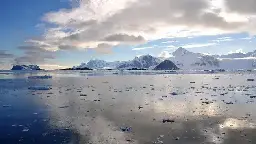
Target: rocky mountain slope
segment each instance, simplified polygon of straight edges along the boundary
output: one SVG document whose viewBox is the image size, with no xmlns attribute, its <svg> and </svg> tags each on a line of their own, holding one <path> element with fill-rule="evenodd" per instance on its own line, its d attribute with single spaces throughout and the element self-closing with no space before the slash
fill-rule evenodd
<svg viewBox="0 0 256 144">
<path fill-rule="evenodd" d="M 169 60 L 173 61 L 180 69 L 212 69 L 217 68 L 219 67 L 219 63 L 220 61 L 216 58 L 212 56 L 202 54 L 198 53 L 194 53 L 187 50 L 183 48 L 179 48 L 174 52 L 172 53 L 173 57 L 172 56 Z"/>
<path fill-rule="evenodd" d="M 150 55 L 142 55 L 144 56 L 136 57 L 132 60 L 130 61 L 124 62 L 117 67 L 117 69 L 123 69 L 138 68 L 144 68 L 149 69 L 153 68 L 161 62 L 162 61 L 158 58 L 154 57 Z"/>
<path fill-rule="evenodd" d="M 165 60 L 162 62 L 153 69 L 155 70 L 178 70 L 179 69 L 172 61 L 168 60 Z"/>
<path fill-rule="evenodd" d="M 35 65 L 13 65 L 12 69 L 10 70 L 42 70 L 39 66 Z"/>
</svg>

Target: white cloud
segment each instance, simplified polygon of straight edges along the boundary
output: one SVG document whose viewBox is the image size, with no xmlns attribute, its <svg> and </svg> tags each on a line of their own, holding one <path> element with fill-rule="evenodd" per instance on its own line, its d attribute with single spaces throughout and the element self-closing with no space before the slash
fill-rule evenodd
<svg viewBox="0 0 256 144">
<path fill-rule="evenodd" d="M 167 51 L 163 51 L 157 56 L 160 58 L 166 58 L 164 59 L 169 58 L 173 56 Z"/>
<path fill-rule="evenodd" d="M 103 43 L 115 46 L 119 44 L 140 44 L 150 40 L 168 37 L 191 37 L 201 35 L 212 35 L 237 32 L 255 32 L 254 21 L 253 13 L 235 13 L 236 8 L 240 10 L 237 6 L 234 8 L 230 0 L 226 3 L 221 0 L 215 0 L 211 1 L 205 0 L 161 0 L 105 0 L 80 0 L 74 8 L 70 9 L 62 9 L 58 11 L 45 14 L 43 20 L 47 23 L 55 25 L 55 27 L 46 28 L 45 39 L 41 40 L 54 48 L 61 49 L 60 45 L 69 45 L 75 48 L 97 48 L 97 46 Z M 244 5 L 250 7 L 250 5 Z"/>
<path fill-rule="evenodd" d="M 164 46 L 165 50 L 164 48 L 165 51 L 172 50 L 176 49 L 178 47 L 173 45 L 167 45 L 169 46 Z"/>
<path fill-rule="evenodd" d="M 52 70 L 61 69 L 68 68 L 68 66 L 64 66 L 55 64 L 43 64 L 39 65 L 40 67 L 40 68 L 48 70 Z"/>
<path fill-rule="evenodd" d="M 134 51 L 138 51 L 147 49 L 151 49 L 155 47 L 137 47 L 139 48 L 135 48 L 131 49 Z"/>
<path fill-rule="evenodd" d="M 244 54 L 246 53 L 242 50 L 244 49 L 236 49 L 238 50 L 228 52 L 228 54 L 237 53 L 244 53 Z"/>
<path fill-rule="evenodd" d="M 216 43 L 197 43 L 193 44 L 189 44 L 181 46 L 183 48 L 194 48 L 207 47 L 216 45 Z"/>
<path fill-rule="evenodd" d="M 230 37 L 222 37 L 218 38 L 215 40 L 211 40 L 214 42 L 219 42 L 217 43 L 222 42 L 227 42 L 235 40 L 234 39 Z"/>
<path fill-rule="evenodd" d="M 244 40 L 250 40 L 254 38 L 252 37 L 243 37 L 245 38 L 240 38 Z"/>
<path fill-rule="evenodd" d="M 174 40 L 170 40 L 170 41 L 161 42 L 164 44 L 166 44 L 178 42 L 179 41 Z"/>
<path fill-rule="evenodd" d="M 256 57 L 244 57 L 242 58 L 217 58 L 220 60 L 256 60 Z"/>
</svg>

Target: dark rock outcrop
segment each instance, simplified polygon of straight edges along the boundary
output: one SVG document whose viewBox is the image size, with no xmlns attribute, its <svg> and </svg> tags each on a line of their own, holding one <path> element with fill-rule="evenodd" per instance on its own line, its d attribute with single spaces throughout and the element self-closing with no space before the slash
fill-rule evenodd
<svg viewBox="0 0 256 144">
<path fill-rule="evenodd" d="M 39 66 L 35 65 L 14 65 L 11 70 L 42 70 Z"/>
<path fill-rule="evenodd" d="M 168 60 L 165 60 L 162 62 L 153 69 L 155 70 L 178 70 L 179 69 L 172 61 Z"/>
<path fill-rule="evenodd" d="M 61 70 L 94 70 L 86 67 L 82 67 L 84 68 L 72 68 L 60 69 Z"/>
</svg>

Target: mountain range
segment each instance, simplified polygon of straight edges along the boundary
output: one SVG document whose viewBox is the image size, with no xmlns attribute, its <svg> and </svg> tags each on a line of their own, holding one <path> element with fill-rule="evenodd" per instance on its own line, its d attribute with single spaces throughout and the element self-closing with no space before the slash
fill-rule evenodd
<svg viewBox="0 0 256 144">
<path fill-rule="evenodd" d="M 173 56 L 167 59 L 173 62 L 179 69 L 190 70 L 194 70 L 217 69 L 225 69 L 229 70 L 246 69 L 252 69 L 256 68 L 256 50 L 252 52 L 244 53 L 235 53 L 224 55 L 208 55 L 200 53 L 195 53 L 183 48 L 178 48 L 177 50 L 170 54 Z M 156 57 L 149 55 L 143 55 L 139 57 L 135 57 L 133 60 L 125 61 L 120 61 L 108 62 L 103 60 L 99 60 L 97 59 L 91 60 L 87 63 L 83 63 L 80 65 L 73 68 L 81 68 L 86 67 L 94 69 L 125 69 L 138 68 L 153 69 L 163 61 L 164 61 L 164 59 L 157 57 Z"/>
</svg>

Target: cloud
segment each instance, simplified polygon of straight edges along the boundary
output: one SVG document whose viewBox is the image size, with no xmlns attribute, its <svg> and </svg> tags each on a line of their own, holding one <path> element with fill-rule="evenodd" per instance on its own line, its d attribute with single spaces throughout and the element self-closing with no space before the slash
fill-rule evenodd
<svg viewBox="0 0 256 144">
<path fill-rule="evenodd" d="M 173 56 L 167 51 L 163 51 L 157 56 L 161 58 L 166 58 L 164 59 L 169 58 Z"/>
<path fill-rule="evenodd" d="M 34 45 L 26 45 L 24 46 L 20 46 L 17 48 L 24 51 L 24 55 L 20 56 L 21 57 L 16 57 L 14 60 L 15 64 L 41 64 L 47 62 L 48 60 L 52 60 L 55 59 L 55 52 L 53 51 L 49 51 L 43 48 L 38 47 Z"/>
<path fill-rule="evenodd" d="M 42 64 L 38 66 L 41 66 L 39 67 L 43 69 L 52 70 L 61 69 L 68 68 L 68 66 L 64 66 L 56 64 Z"/>
<path fill-rule="evenodd" d="M 246 53 L 242 50 L 244 49 L 236 49 L 238 50 L 228 52 L 228 54 L 239 53 L 243 53 L 244 54 Z"/>
<path fill-rule="evenodd" d="M 171 45 L 167 45 L 169 46 L 163 46 L 168 48 L 163 49 L 166 51 L 166 50 L 169 51 L 167 50 L 172 50 L 177 48 L 177 46 Z"/>
<path fill-rule="evenodd" d="M 45 14 L 42 19 L 44 23 L 48 24 L 45 30 L 46 31 L 41 42 L 37 42 L 37 45 L 46 49 L 56 50 L 61 49 L 69 50 L 73 48 L 76 49 L 98 48 L 98 45 L 105 43 L 113 46 L 125 44 L 140 44 L 150 40 L 152 40 L 169 37 L 186 37 L 202 35 L 213 35 L 226 33 L 245 32 L 256 32 L 254 25 L 256 23 L 253 19 L 254 10 L 254 0 L 246 0 L 249 4 L 235 0 L 242 5 L 239 6 L 234 4 L 233 0 L 227 0 L 227 2 L 218 2 L 222 0 L 214 0 L 214 2 L 206 0 L 121 0 L 81 0 L 76 2 L 76 6 L 70 9 L 63 9 Z M 239 17 L 250 17 L 251 21 L 244 20 L 234 21 Z M 235 12 L 241 12 L 235 17 Z M 73 0 L 72 3 L 73 3 L 77 0 Z M 245 10 L 247 6 L 249 9 Z"/>
<path fill-rule="evenodd" d="M 98 44 L 98 45 L 95 49 L 98 53 L 105 54 L 110 54 L 112 51 L 112 49 L 110 49 L 114 46 L 113 45 L 105 43 L 100 43 L 102 44 Z"/>
<path fill-rule="evenodd" d="M 111 35 L 106 37 L 105 39 L 104 37 L 104 41 L 116 42 L 120 42 L 135 43 L 140 43 L 145 42 L 145 39 L 141 36 L 132 36 L 124 34 L 114 34 L 116 35 Z"/>
<path fill-rule="evenodd" d="M 173 40 L 169 40 L 171 41 L 167 41 L 161 42 L 164 44 L 166 44 L 178 42 L 179 41 Z"/>
<path fill-rule="evenodd" d="M 2 50 L 0 50 L 0 60 L 1 58 L 4 59 L 9 58 L 13 58 L 15 56 L 12 54 L 6 53 L 6 51 Z"/>
<path fill-rule="evenodd" d="M 216 43 L 223 42 L 233 41 L 234 39 L 230 37 L 221 37 L 219 38 L 215 39 L 217 40 L 213 40 L 213 42 L 218 42 Z"/>
<path fill-rule="evenodd" d="M 250 40 L 254 38 L 252 37 L 243 37 L 245 38 L 240 38 L 244 40 Z"/>
<path fill-rule="evenodd" d="M 197 43 L 193 44 L 189 44 L 181 46 L 183 48 L 194 48 L 207 47 L 216 45 L 216 43 Z"/>
<path fill-rule="evenodd" d="M 152 46 L 148 47 L 139 47 L 131 49 L 134 51 L 138 51 L 147 49 L 151 49 L 155 47 L 150 47 Z"/>
<path fill-rule="evenodd" d="M 254 0 L 241 0 L 243 1 L 239 0 L 226 0 L 226 4 L 228 11 L 244 14 L 256 14 L 256 1 Z"/>
<path fill-rule="evenodd" d="M 15 56 L 13 54 L 7 53 L 8 52 L 4 50 L 0 50 L 0 69 L 6 69 L 6 70 L 10 68 L 10 64 L 13 59 Z"/>
</svg>

